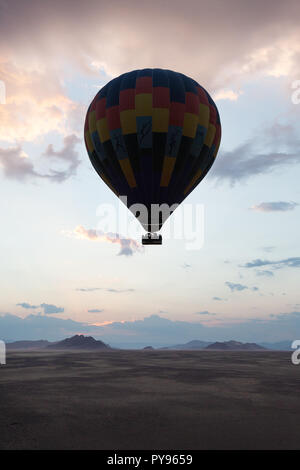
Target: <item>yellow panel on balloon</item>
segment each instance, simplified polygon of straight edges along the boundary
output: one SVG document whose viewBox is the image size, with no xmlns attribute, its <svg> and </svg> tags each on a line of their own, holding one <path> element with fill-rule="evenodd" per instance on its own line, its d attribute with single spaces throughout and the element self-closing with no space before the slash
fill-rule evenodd
<svg viewBox="0 0 300 470">
<path fill-rule="evenodd" d="M 209 115 L 210 113 L 209 108 L 207 105 L 200 103 L 199 106 L 199 122 L 198 120 L 199 125 L 203 126 L 207 128 L 209 123 Z"/>
<path fill-rule="evenodd" d="M 167 187 L 169 184 L 172 174 L 175 164 L 176 158 L 174 157 L 165 156 L 164 159 L 163 167 L 160 185 L 162 187 Z"/>
<path fill-rule="evenodd" d="M 90 111 L 88 116 L 89 130 L 91 134 L 97 130 L 96 123 L 96 112 L 94 111 Z"/>
<path fill-rule="evenodd" d="M 135 97 L 135 105 L 136 115 L 139 116 L 152 116 L 152 94 L 150 93 L 140 93 L 142 94 L 137 94 Z"/>
<path fill-rule="evenodd" d="M 130 188 L 133 188 L 137 186 L 133 171 L 130 163 L 129 158 L 127 158 L 119 160 L 119 163 L 127 181 Z"/>
<path fill-rule="evenodd" d="M 135 110 L 130 109 L 130 110 L 121 111 L 120 114 L 120 118 L 123 136 L 124 135 L 137 133 L 136 120 L 136 114 Z"/>
<path fill-rule="evenodd" d="M 85 141 L 88 148 L 88 151 L 92 153 L 94 150 L 94 146 L 91 138 L 90 133 L 91 132 L 87 131 L 85 133 Z"/>
<path fill-rule="evenodd" d="M 169 109 L 163 108 L 153 108 L 152 121 L 152 131 L 155 132 L 168 132 L 169 118 Z"/>
<path fill-rule="evenodd" d="M 183 132 L 183 136 L 194 138 L 196 134 L 196 131 L 199 119 L 198 115 L 196 115 L 192 113 L 185 113 L 184 115 Z"/>
<path fill-rule="evenodd" d="M 96 122 L 97 129 L 100 139 L 101 143 L 103 143 L 108 140 L 110 139 L 110 135 L 106 118 L 102 118 Z"/>
<path fill-rule="evenodd" d="M 215 136 L 216 131 L 216 127 L 212 124 L 209 124 L 208 130 L 206 136 L 204 143 L 206 145 L 209 147 L 211 147 L 212 144 Z"/>
</svg>

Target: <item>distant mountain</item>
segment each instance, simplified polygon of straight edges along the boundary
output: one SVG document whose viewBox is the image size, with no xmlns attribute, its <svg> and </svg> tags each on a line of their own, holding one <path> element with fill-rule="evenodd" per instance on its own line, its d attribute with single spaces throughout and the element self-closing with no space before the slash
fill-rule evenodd
<svg viewBox="0 0 300 470">
<path fill-rule="evenodd" d="M 255 350 L 264 350 L 266 349 L 262 346 L 255 343 L 244 343 L 236 341 L 231 340 L 231 341 L 220 342 L 216 342 L 211 344 L 205 347 L 207 348 L 204 349 L 215 350 L 229 350 L 233 351 L 242 350 L 254 351 Z"/>
<path fill-rule="evenodd" d="M 292 340 L 287 340 L 273 343 L 269 342 L 249 343 L 244 343 L 236 341 L 231 341 L 217 342 L 197 340 L 193 340 L 183 344 L 178 344 L 170 346 L 160 347 L 161 345 L 155 345 L 157 350 L 200 350 L 204 349 L 231 350 L 264 350 L 291 351 Z M 97 341 L 92 336 L 76 335 L 63 341 L 55 342 L 50 342 L 46 340 L 22 340 L 11 342 L 5 341 L 7 350 L 37 350 L 46 348 L 53 349 L 102 349 L 111 348 L 109 345 L 101 341 Z M 145 346 L 145 343 L 138 343 L 133 345 L 130 343 L 123 343 L 120 349 L 154 349 L 154 346 Z"/>
<path fill-rule="evenodd" d="M 51 344 L 51 343 L 46 340 L 34 340 L 32 341 L 28 340 L 24 340 L 22 341 L 17 341 L 9 343 L 6 343 L 6 349 L 9 350 L 34 350 L 46 348 L 47 346 Z"/>
<path fill-rule="evenodd" d="M 70 350 L 68 349 L 89 350 L 97 350 L 101 349 L 102 350 L 111 349 L 110 346 L 99 340 L 97 340 L 90 336 L 79 335 L 75 335 L 75 336 L 68 338 L 58 342 L 49 344 L 46 349 L 63 349 Z"/>
<path fill-rule="evenodd" d="M 142 349 L 144 350 L 153 350 L 155 349 L 151 346 L 147 346 Z"/>
<path fill-rule="evenodd" d="M 211 344 L 211 342 L 198 340 L 192 340 L 187 343 L 183 344 L 178 344 L 173 346 L 165 347 L 164 347 L 160 349 L 183 350 L 197 350 L 206 348 L 207 346 Z"/>
<path fill-rule="evenodd" d="M 274 350 L 289 351 L 291 350 L 292 340 L 284 340 L 286 341 L 274 342 L 275 343 L 261 342 L 259 343 L 260 345 L 267 349 Z"/>
</svg>

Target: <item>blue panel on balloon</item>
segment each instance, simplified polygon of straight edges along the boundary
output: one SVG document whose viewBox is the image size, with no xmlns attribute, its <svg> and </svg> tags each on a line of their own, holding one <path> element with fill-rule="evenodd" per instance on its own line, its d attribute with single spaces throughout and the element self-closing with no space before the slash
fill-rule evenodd
<svg viewBox="0 0 300 470">
<path fill-rule="evenodd" d="M 94 146 L 99 156 L 101 162 L 105 157 L 105 155 L 104 150 L 97 131 L 96 131 L 91 134 L 91 138 Z"/>
<path fill-rule="evenodd" d="M 177 156 L 181 140 L 182 134 L 182 127 L 170 125 L 168 131 L 165 154 L 168 156 L 175 157 Z"/>
<path fill-rule="evenodd" d="M 122 75 L 121 78 L 121 83 L 120 90 L 125 90 L 135 88 L 137 73 L 137 71 L 133 71 Z"/>
<path fill-rule="evenodd" d="M 196 82 L 195 82 L 188 77 L 182 74 L 181 73 L 181 77 L 183 81 L 186 93 L 187 92 L 191 92 L 197 95 L 197 93 Z"/>
<path fill-rule="evenodd" d="M 136 76 L 140 77 L 143 77 L 148 76 L 152 77 L 152 69 L 141 69 L 143 70 L 138 70 L 138 75 Z"/>
<path fill-rule="evenodd" d="M 106 85 L 98 92 L 97 96 L 97 100 L 103 98 L 107 96 L 108 84 Z"/>
<path fill-rule="evenodd" d="M 150 116 L 139 116 L 136 118 L 137 126 L 137 132 L 138 142 L 141 149 L 147 149 L 152 147 L 152 117 Z"/>
<path fill-rule="evenodd" d="M 207 129 L 203 126 L 199 125 L 197 126 L 196 135 L 193 141 L 190 153 L 191 153 L 192 156 L 197 157 L 199 156 L 200 152 L 204 142 L 207 131 Z"/>
<path fill-rule="evenodd" d="M 128 155 L 124 139 L 122 134 L 122 130 L 120 129 L 115 129 L 110 131 L 111 140 L 113 145 L 113 147 L 118 159 L 123 159 L 128 157 Z"/>
<path fill-rule="evenodd" d="M 167 87 L 169 86 L 168 71 L 166 70 L 158 69 L 154 69 L 153 72 L 153 87 Z"/>
<path fill-rule="evenodd" d="M 169 74 L 170 97 L 171 103 L 172 101 L 174 102 L 185 103 L 185 90 L 184 83 L 181 77 L 181 75 L 170 71 Z"/>
<path fill-rule="evenodd" d="M 119 105 L 119 93 L 121 82 L 120 76 L 110 82 L 107 94 L 106 108 Z"/>
</svg>

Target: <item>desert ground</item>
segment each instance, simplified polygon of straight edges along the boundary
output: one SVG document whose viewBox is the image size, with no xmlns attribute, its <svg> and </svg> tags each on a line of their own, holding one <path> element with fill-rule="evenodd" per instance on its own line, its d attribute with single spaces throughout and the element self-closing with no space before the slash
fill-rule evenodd
<svg viewBox="0 0 300 470">
<path fill-rule="evenodd" d="M 300 366 L 292 365 L 289 352 L 157 351 L 120 351 L 70 352 L 60 351 L 8 352 L 6 365 L 0 365 L 0 449 L 94 449 L 121 450 L 140 449 L 300 449 Z"/>
</svg>

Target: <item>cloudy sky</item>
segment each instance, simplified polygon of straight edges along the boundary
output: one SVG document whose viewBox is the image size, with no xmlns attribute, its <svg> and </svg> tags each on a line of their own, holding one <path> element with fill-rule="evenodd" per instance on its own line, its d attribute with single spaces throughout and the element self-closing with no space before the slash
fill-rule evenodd
<svg viewBox="0 0 300 470">
<path fill-rule="evenodd" d="M 299 120 L 300 112 L 300 40 L 299 23 L 300 5 L 297 0 L 252 2 L 234 0 L 205 2 L 192 0 L 152 1 L 76 1 L 0 0 L 0 119 L 1 301 L 0 310 L 6 329 L 0 335 L 11 339 L 30 336 L 27 326 L 37 319 L 40 336 L 46 338 L 49 319 L 73 320 L 77 325 L 69 332 L 80 332 L 80 325 L 114 329 L 111 325 L 141 322 L 146 327 L 162 318 L 180 325 L 179 321 L 196 325 L 198 339 L 225 338 L 230 330 L 236 338 L 256 339 L 261 322 L 265 341 L 288 339 L 300 326 L 300 300 L 299 296 L 300 254 L 299 242 L 300 188 Z M 203 218 L 196 230 L 203 243 L 194 247 L 187 233 L 183 239 L 174 235 L 171 224 L 180 224 L 181 212 L 176 213 L 162 231 L 164 242 L 162 246 L 141 247 L 137 222 L 127 218 L 127 211 L 101 181 L 91 166 L 83 143 L 83 124 L 88 105 L 99 89 L 111 79 L 126 71 L 147 67 L 158 67 L 176 70 L 194 78 L 213 96 L 220 112 L 222 127 L 222 140 L 217 160 L 207 177 L 186 200 L 182 207 L 201 207 Z M 105 228 L 101 227 L 103 204 L 113 208 L 120 219 L 131 224 L 131 236 L 123 240 L 113 239 L 112 232 L 121 232 L 111 216 L 106 217 Z M 164 337 L 168 341 L 168 326 Z"/>
</svg>

